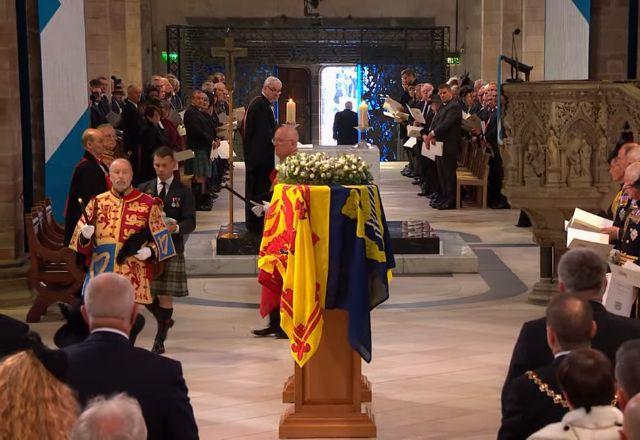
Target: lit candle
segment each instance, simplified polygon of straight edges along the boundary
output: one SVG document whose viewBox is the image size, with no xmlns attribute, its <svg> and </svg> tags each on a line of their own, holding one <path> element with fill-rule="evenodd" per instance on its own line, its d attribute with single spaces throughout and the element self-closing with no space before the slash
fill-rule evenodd
<svg viewBox="0 0 640 440">
<path fill-rule="evenodd" d="M 296 103 L 291 99 L 290 98 L 286 105 L 286 123 L 289 124 L 295 124 L 296 122 Z"/>
<path fill-rule="evenodd" d="M 367 128 L 369 127 L 368 110 L 368 106 L 366 102 L 362 101 L 358 109 L 358 128 L 362 129 Z"/>
</svg>

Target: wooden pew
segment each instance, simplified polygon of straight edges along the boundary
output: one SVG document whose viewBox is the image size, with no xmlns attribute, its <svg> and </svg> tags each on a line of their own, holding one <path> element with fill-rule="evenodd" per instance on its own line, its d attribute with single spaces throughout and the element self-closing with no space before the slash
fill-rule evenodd
<svg viewBox="0 0 640 440">
<path fill-rule="evenodd" d="M 85 271 L 76 264 L 76 254 L 70 249 L 64 246 L 55 248 L 55 241 L 45 235 L 44 229 L 45 215 L 38 215 L 37 209 L 35 214 L 25 214 L 25 228 L 29 249 L 30 267 L 28 271 L 28 276 L 30 288 L 36 291 L 37 295 L 27 315 L 26 322 L 39 322 L 41 318 L 46 312 L 48 306 L 57 302 L 64 302 L 68 304 L 75 303 L 85 278 Z"/>
<path fill-rule="evenodd" d="M 489 156 L 484 150 L 484 148 L 476 144 L 469 144 L 469 162 L 468 169 L 458 169 L 456 173 L 457 174 L 456 197 L 457 208 L 460 209 L 462 205 L 461 200 L 461 186 L 470 186 L 477 187 L 477 196 L 476 198 L 478 205 L 485 209 L 487 206 L 487 193 L 489 166 Z"/>
<path fill-rule="evenodd" d="M 59 238 L 60 243 L 64 241 L 64 228 L 62 225 L 58 224 L 54 217 L 53 212 L 51 200 L 48 198 L 44 198 L 40 205 L 44 208 L 45 219 L 46 221 L 44 224 L 44 230 L 49 236 Z"/>
</svg>

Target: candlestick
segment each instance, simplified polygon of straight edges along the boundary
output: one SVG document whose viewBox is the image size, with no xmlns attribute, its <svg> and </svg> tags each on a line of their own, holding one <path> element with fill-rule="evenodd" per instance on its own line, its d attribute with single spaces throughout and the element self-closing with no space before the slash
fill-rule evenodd
<svg viewBox="0 0 640 440">
<path fill-rule="evenodd" d="M 294 99 L 289 99 L 289 100 L 286 105 L 286 124 L 296 124 L 296 103 L 292 100 Z"/>
<path fill-rule="evenodd" d="M 362 101 L 358 108 L 358 126 L 360 129 L 364 129 L 369 127 L 368 108 L 366 101 Z"/>
</svg>

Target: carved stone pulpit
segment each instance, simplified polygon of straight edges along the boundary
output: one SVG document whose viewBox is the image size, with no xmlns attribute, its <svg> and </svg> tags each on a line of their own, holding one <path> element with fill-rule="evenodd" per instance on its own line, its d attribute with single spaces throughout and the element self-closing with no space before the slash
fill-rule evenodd
<svg viewBox="0 0 640 440">
<path fill-rule="evenodd" d="M 596 213 L 607 210 L 619 186 L 611 181 L 608 171 L 607 155 L 617 142 L 627 122 L 637 141 L 640 137 L 640 82 L 619 83 L 580 81 L 549 81 L 507 84 L 503 86 L 504 103 L 503 108 L 504 144 L 501 148 L 505 171 L 504 192 L 513 207 L 520 208 L 529 215 L 533 226 L 533 239 L 540 247 L 540 279 L 529 292 L 529 300 L 543 304 L 556 289 L 556 263 L 566 250 L 566 237 L 563 221 L 569 219 L 576 207 Z"/>
</svg>

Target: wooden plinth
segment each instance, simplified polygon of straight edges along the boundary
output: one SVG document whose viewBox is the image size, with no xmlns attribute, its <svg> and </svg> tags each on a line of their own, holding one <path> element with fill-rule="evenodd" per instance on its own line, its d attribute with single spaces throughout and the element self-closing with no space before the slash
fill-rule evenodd
<svg viewBox="0 0 640 440">
<path fill-rule="evenodd" d="M 283 403 L 294 403 L 295 383 L 294 379 L 294 375 L 291 375 L 285 382 L 283 389 L 282 398 Z M 361 403 L 370 403 L 372 400 L 372 394 L 371 385 L 368 379 L 365 375 L 361 375 Z"/>
<path fill-rule="evenodd" d="M 362 399 L 363 377 L 361 373 L 361 358 L 351 347 L 348 341 L 348 312 L 340 310 L 323 310 L 324 321 L 323 332 L 321 343 L 316 353 L 302 369 L 296 363 L 293 384 L 294 404 L 285 411 L 280 420 L 279 433 L 280 438 L 353 438 L 376 437 L 376 427 L 371 412 L 362 409 Z"/>
</svg>

